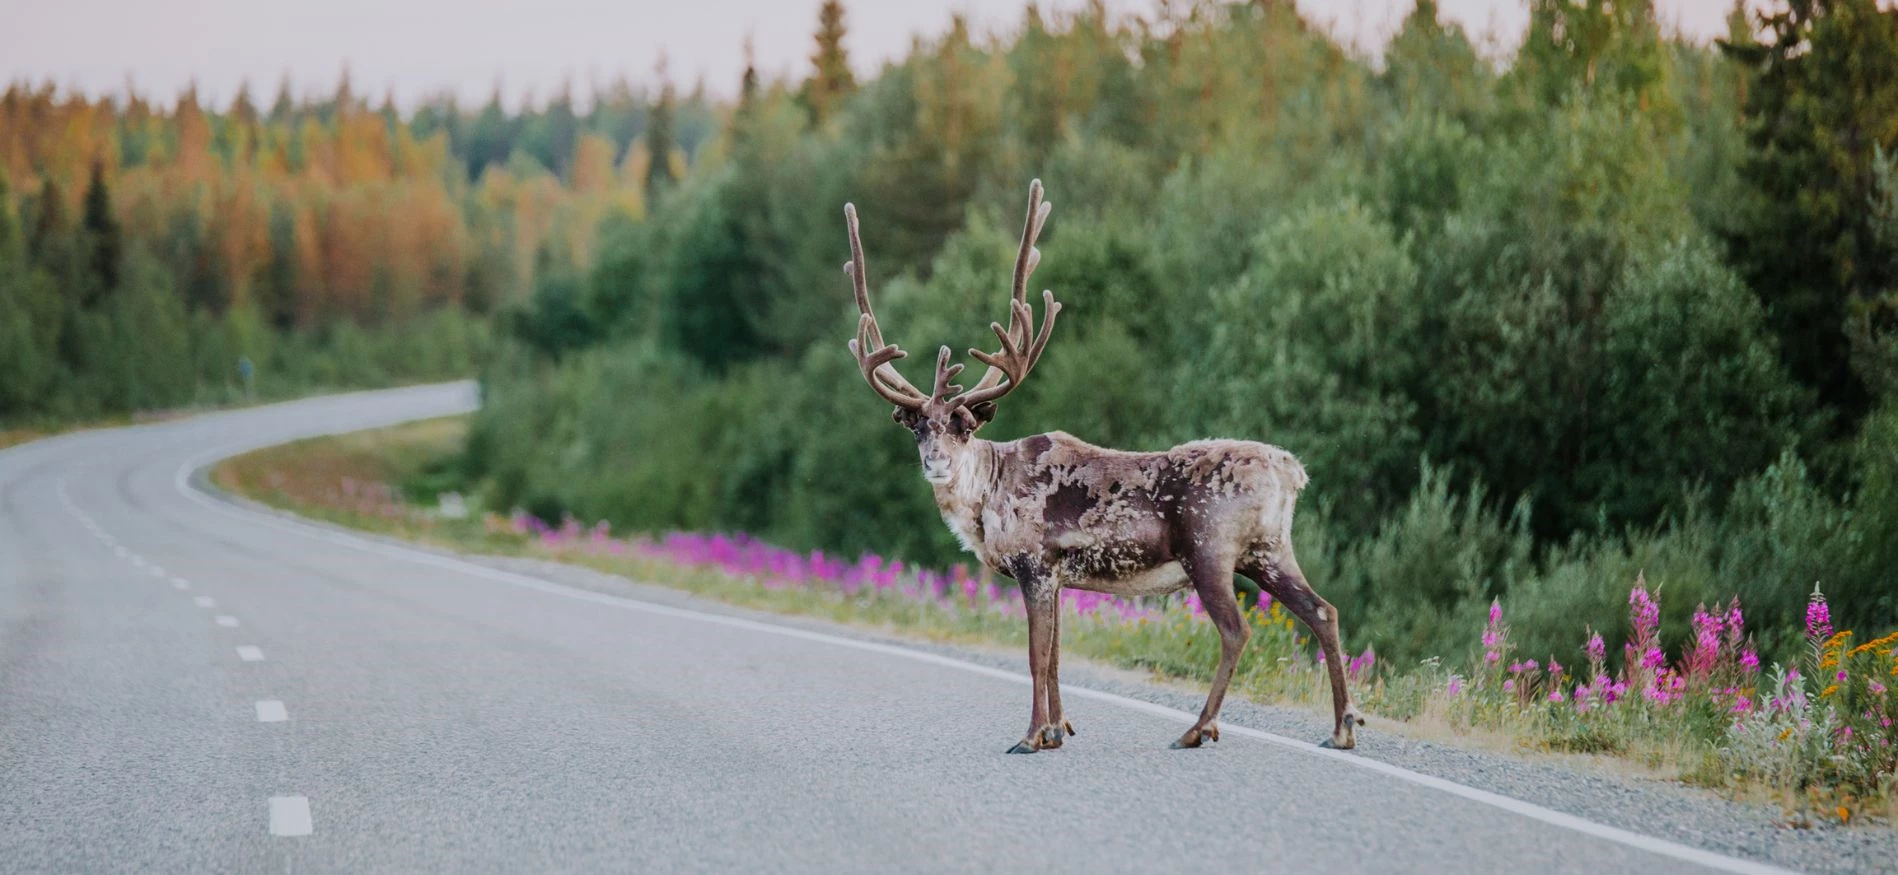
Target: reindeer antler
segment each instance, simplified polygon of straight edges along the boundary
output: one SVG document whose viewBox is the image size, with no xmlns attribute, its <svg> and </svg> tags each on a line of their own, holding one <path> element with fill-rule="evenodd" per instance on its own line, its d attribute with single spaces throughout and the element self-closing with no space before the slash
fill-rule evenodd
<svg viewBox="0 0 1898 875">
<path fill-rule="evenodd" d="M 997 322 L 990 326 L 1001 342 L 1001 350 L 992 354 L 971 348 L 970 355 L 988 365 L 989 369 L 974 388 L 954 399 L 955 403 L 970 406 L 995 400 L 1009 393 L 1025 379 L 1044 351 L 1056 316 L 1061 308 L 1051 290 L 1043 292 L 1044 314 L 1039 332 L 1033 334 L 1033 315 L 1026 296 L 1028 281 L 1041 259 L 1035 244 L 1052 207 L 1052 202 L 1043 202 L 1043 189 L 1040 179 L 1031 182 L 1027 215 L 1013 278 L 1009 325 L 1006 330 Z"/>
<path fill-rule="evenodd" d="M 890 363 L 908 354 L 893 344 L 885 344 L 868 297 L 866 275 L 858 221 L 854 205 L 846 203 L 845 209 L 852 260 L 844 264 L 844 271 L 851 280 L 860 316 L 856 338 L 848 342 L 848 347 L 858 362 L 861 373 L 873 390 L 893 404 L 910 409 L 919 409 L 931 399 L 897 372 Z"/>
</svg>

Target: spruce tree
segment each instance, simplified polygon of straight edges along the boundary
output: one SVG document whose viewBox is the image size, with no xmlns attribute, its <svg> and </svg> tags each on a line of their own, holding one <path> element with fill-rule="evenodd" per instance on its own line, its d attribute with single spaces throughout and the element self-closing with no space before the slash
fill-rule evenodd
<svg viewBox="0 0 1898 875">
<path fill-rule="evenodd" d="M 662 54 L 657 68 L 662 82 L 659 97 L 649 110 L 645 138 L 649 160 L 646 177 L 646 191 L 649 202 L 655 202 L 665 189 L 670 187 L 675 181 L 670 162 L 670 157 L 674 147 L 674 108 L 675 96 L 673 86 L 665 76 L 666 61 Z"/>
<path fill-rule="evenodd" d="M 846 34 L 845 11 L 840 0 L 826 0 L 820 8 L 818 29 L 815 36 L 817 51 L 812 57 L 814 68 L 812 76 L 804 85 L 804 96 L 815 125 L 820 125 L 835 112 L 845 98 L 857 88 L 843 43 Z"/>
<path fill-rule="evenodd" d="M 117 287 L 121 243 L 119 226 L 112 214 L 109 192 L 105 181 L 102 162 L 95 160 L 92 165 L 88 187 L 84 197 L 83 226 L 88 250 L 91 273 L 86 288 L 81 291 L 82 306 L 91 307 Z"/>
</svg>

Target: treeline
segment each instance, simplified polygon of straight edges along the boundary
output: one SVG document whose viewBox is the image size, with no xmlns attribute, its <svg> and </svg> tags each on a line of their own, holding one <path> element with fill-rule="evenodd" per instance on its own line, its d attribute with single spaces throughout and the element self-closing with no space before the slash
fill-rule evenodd
<svg viewBox="0 0 1898 875">
<path fill-rule="evenodd" d="M 823 69 L 841 58 L 837 4 L 828 5 L 809 80 L 746 85 L 740 102 L 685 183 L 603 238 L 591 271 L 541 277 L 532 301 L 508 314 L 508 348 L 492 368 L 468 458 L 498 506 L 608 520 L 626 529 L 742 529 L 791 546 L 876 551 L 934 564 L 958 558 L 919 478 L 913 445 L 854 371 L 841 204 L 858 204 L 880 317 L 919 381 L 935 346 L 987 346 L 986 323 L 1002 318 L 1023 189 L 1039 176 L 1056 204 L 1037 279 L 1067 306 L 1047 358 L 988 430 L 998 439 L 1058 428 L 1107 446 L 1154 449 L 1210 434 L 1268 440 L 1298 453 L 1313 477 L 1296 530 L 1302 566 L 1349 618 L 1348 637 L 1395 659 L 1461 655 L 1490 598 L 1504 598 L 1524 652 L 1572 659 L 1578 618 L 1614 636 L 1638 570 L 1666 593 L 1668 640 L 1684 640 L 1693 605 L 1738 594 L 1759 630 L 1791 630 L 1815 582 L 1858 629 L 1898 622 L 1898 342 L 1898 174 L 1898 16 L 1865 0 L 1794 0 L 1757 19 L 1735 12 L 1728 40 L 1704 46 L 1665 35 L 1648 4 L 1533 0 L 1521 50 L 1499 69 L 1421 0 L 1378 64 L 1350 54 L 1283 3 L 1171 3 L 1142 18 L 1036 10 L 1005 35 L 977 39 L 959 21 L 861 85 Z"/>
<path fill-rule="evenodd" d="M 541 273 L 569 273 L 592 262 L 598 226 L 643 217 L 648 189 L 679 177 L 713 125 L 713 111 L 698 91 L 681 100 L 669 86 L 652 95 L 621 82 L 599 90 L 583 113 L 567 90 L 509 113 L 497 97 L 478 112 L 462 112 L 451 97 L 435 98 L 405 116 L 386 97 L 377 109 L 353 93 L 347 75 L 330 97 L 298 102 L 285 86 L 268 109 L 255 105 L 246 87 L 221 111 L 202 104 L 194 88 L 163 108 L 136 94 L 98 99 L 16 84 L 0 95 L 0 420 L 80 418 L 118 411 L 337 387 L 470 374 L 489 337 L 487 313 L 524 295 Z"/>
</svg>

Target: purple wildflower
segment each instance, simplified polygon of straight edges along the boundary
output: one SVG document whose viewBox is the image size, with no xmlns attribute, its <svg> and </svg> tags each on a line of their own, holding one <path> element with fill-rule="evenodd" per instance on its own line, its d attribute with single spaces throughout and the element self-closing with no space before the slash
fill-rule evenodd
<svg viewBox="0 0 1898 875">
<path fill-rule="evenodd" d="M 1823 595 L 1816 584 L 1810 598 L 1806 614 L 1806 626 L 1808 637 L 1816 639 L 1830 638 L 1833 633 L 1829 613 L 1829 607 Z"/>
</svg>

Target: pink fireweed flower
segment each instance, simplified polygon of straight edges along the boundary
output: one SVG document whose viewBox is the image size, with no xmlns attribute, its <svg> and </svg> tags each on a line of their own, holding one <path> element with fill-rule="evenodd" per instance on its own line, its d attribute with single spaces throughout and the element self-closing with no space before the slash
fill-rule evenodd
<svg viewBox="0 0 1898 875">
<path fill-rule="evenodd" d="M 1642 654 L 1641 664 L 1643 668 L 1652 669 L 1661 669 L 1665 664 L 1665 654 L 1659 647 L 1650 647 Z"/>
<path fill-rule="evenodd" d="M 1740 661 L 1741 668 L 1748 673 L 1753 673 L 1759 670 L 1760 662 L 1757 654 L 1752 648 L 1748 648 L 1741 652 Z"/>
<path fill-rule="evenodd" d="M 1513 692 L 1515 689 L 1515 680 L 1513 678 L 1504 680 L 1503 689 L 1507 692 Z"/>
<path fill-rule="evenodd" d="M 1451 675 L 1448 680 L 1446 687 L 1446 694 L 1452 697 L 1456 697 L 1460 694 L 1462 687 L 1462 679 L 1457 675 Z"/>
<path fill-rule="evenodd" d="M 1605 643 L 1600 633 L 1593 633 L 1588 640 L 1585 648 L 1587 655 L 1591 662 L 1601 662 L 1605 660 Z"/>
<path fill-rule="evenodd" d="M 1752 711 L 1753 705 L 1751 699 L 1744 695 L 1741 695 L 1736 697 L 1730 711 L 1736 714 L 1747 714 Z"/>
<path fill-rule="evenodd" d="M 1875 680 L 1869 681 L 1869 691 L 1876 695 L 1881 695 L 1885 693 L 1887 689 L 1883 684 Z"/>
<path fill-rule="evenodd" d="M 1484 657 L 1485 664 L 1499 665 L 1507 650 L 1507 630 L 1502 624 L 1502 615 L 1499 597 L 1492 600 L 1488 615 L 1488 620 L 1481 639 L 1485 652 Z"/>
<path fill-rule="evenodd" d="M 1848 678 L 1848 673 L 1842 669 L 1836 673 L 1836 681 L 1840 683 L 1846 682 Z"/>
<path fill-rule="evenodd" d="M 1831 637 L 1833 633 L 1829 613 L 1829 607 L 1816 583 L 1810 598 L 1806 614 L 1806 629 L 1809 638 L 1824 639 Z"/>
<path fill-rule="evenodd" d="M 1659 606 L 1645 587 L 1644 575 L 1638 575 L 1636 586 L 1630 593 L 1631 618 L 1638 638 L 1642 632 L 1651 632 L 1659 627 Z"/>
<path fill-rule="evenodd" d="M 1563 692 L 1559 689 L 1555 689 L 1550 692 L 1547 699 L 1551 703 L 1560 703 L 1565 701 Z"/>
<path fill-rule="evenodd" d="M 1552 656 L 1547 665 L 1547 669 L 1550 675 L 1554 677 L 1559 677 L 1564 673 L 1563 668 Z"/>
<path fill-rule="evenodd" d="M 1654 676 L 1652 684 L 1643 690 L 1644 697 L 1657 704 L 1668 705 L 1680 700 L 1684 694 L 1685 682 L 1681 676 L 1670 669 L 1663 669 Z"/>
<path fill-rule="evenodd" d="M 1713 673 L 1719 661 L 1723 628 L 1725 617 L 1724 613 L 1709 613 L 1704 605 L 1697 606 L 1691 621 L 1694 637 L 1688 648 L 1684 659 L 1686 673 L 1698 680 L 1704 680 Z"/>
</svg>

